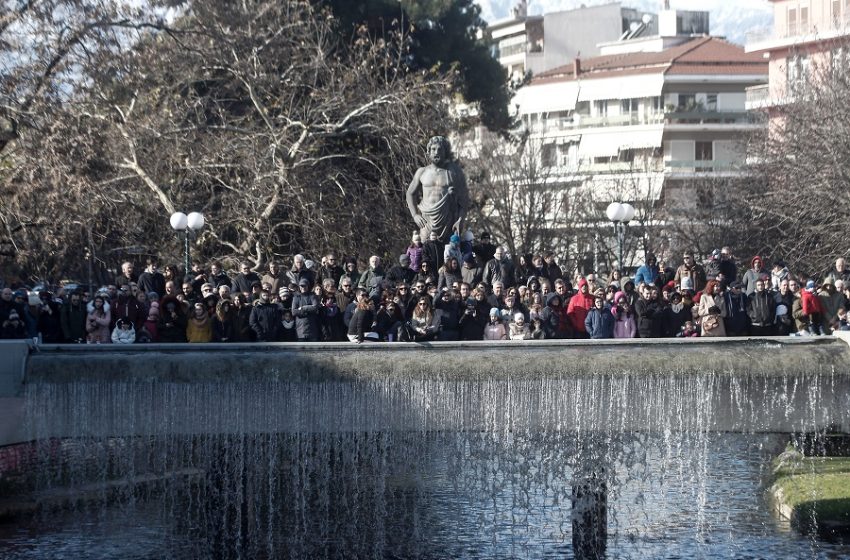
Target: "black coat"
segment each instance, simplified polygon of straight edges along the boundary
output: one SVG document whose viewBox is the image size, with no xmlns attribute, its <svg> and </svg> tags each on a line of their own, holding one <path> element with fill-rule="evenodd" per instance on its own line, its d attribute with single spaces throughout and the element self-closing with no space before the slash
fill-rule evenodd
<svg viewBox="0 0 850 560">
<path fill-rule="evenodd" d="M 314 342 L 318 341 L 321 333 L 320 326 L 320 303 L 318 297 L 311 292 L 296 294 L 293 298 L 292 311 L 296 321 L 296 329 L 298 338 Z"/>
<path fill-rule="evenodd" d="M 637 325 L 640 338 L 660 338 L 662 335 L 662 308 L 658 301 L 652 300 L 652 301 L 640 298 L 635 306 L 635 311 L 637 318 Z"/>
<path fill-rule="evenodd" d="M 252 308 L 249 320 L 250 327 L 256 335 L 256 340 L 260 342 L 274 342 L 278 339 L 282 318 L 282 308 L 276 304 L 272 303 L 258 303 Z"/>
</svg>

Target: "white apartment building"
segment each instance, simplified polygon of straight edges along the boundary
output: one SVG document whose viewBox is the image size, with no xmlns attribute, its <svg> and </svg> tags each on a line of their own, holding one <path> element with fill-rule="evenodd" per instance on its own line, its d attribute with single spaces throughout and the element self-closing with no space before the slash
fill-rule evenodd
<svg viewBox="0 0 850 560">
<path fill-rule="evenodd" d="M 600 44 L 612 42 L 627 38 L 657 36 L 657 21 L 656 14 L 625 7 L 619 2 L 548 13 L 544 15 L 528 15 L 527 0 L 521 0 L 512 10 L 510 17 L 489 23 L 487 30 L 487 39 L 492 46 L 494 55 L 507 70 L 512 79 L 520 78 L 529 71 L 535 74 L 554 68 L 577 56 L 590 57 L 601 55 Z"/>
</svg>

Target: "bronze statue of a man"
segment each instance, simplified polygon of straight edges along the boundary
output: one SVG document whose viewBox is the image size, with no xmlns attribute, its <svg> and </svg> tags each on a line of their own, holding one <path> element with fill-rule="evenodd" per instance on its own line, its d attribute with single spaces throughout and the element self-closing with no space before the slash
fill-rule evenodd
<svg viewBox="0 0 850 560">
<path fill-rule="evenodd" d="M 407 205 L 415 223 L 419 227 L 422 238 L 427 239 L 432 230 L 442 242 L 447 243 L 453 232 L 460 234 L 463 230 L 464 221 L 469 205 L 469 196 L 465 177 L 460 167 L 453 157 L 449 141 L 444 136 L 434 136 L 428 142 L 427 151 L 431 164 L 418 168 L 406 194 Z M 417 204 L 416 200 L 417 194 L 421 189 L 421 198 Z"/>
</svg>

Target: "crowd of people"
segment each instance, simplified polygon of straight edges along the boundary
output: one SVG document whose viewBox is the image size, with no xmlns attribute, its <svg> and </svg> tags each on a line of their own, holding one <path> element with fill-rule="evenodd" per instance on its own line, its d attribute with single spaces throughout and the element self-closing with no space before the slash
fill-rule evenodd
<svg viewBox="0 0 850 560">
<path fill-rule="evenodd" d="M 0 338 L 40 338 L 44 343 L 247 342 L 324 342 L 570 339 L 818 335 L 849 329 L 847 310 L 850 293 L 850 271 L 842 257 L 820 278 L 807 278 L 791 272 L 784 262 L 755 256 L 739 268 L 729 246 L 716 250 L 701 264 L 692 252 L 685 252 L 677 269 L 649 254 L 631 279 L 614 270 L 604 279 L 593 273 L 570 278 L 563 272 L 553 253 L 521 255 L 516 261 L 485 232 L 478 241 L 469 231 L 445 244 L 433 236 L 425 242 L 415 232 L 406 251 L 388 266 L 376 255 L 361 269 L 356 258 L 339 259 L 331 252 L 314 261 L 298 253 L 286 270 L 273 260 L 262 275 L 243 262 L 233 277 L 215 260 L 207 268 L 196 262 L 185 276 L 173 264 L 160 271 L 157 259 L 148 259 L 144 271 L 137 275 L 133 262 L 125 262 L 116 280 L 92 295 L 82 290 L 30 293 L 5 287 L 0 294 Z"/>
</svg>

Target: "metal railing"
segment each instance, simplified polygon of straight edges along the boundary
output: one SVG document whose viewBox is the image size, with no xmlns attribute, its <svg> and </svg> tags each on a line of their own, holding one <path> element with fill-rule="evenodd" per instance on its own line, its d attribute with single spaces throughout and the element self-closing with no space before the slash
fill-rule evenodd
<svg viewBox="0 0 850 560">
<path fill-rule="evenodd" d="M 753 122 L 753 117 L 743 109 L 739 111 L 674 111 L 646 113 L 630 113 L 619 115 L 597 117 L 578 114 L 572 117 L 564 117 L 557 119 L 549 119 L 531 126 L 531 131 L 537 133 L 544 133 L 579 130 L 583 129 L 625 126 L 634 126 L 660 124 L 736 124 Z"/>
<path fill-rule="evenodd" d="M 827 21 L 817 23 L 811 22 L 788 24 L 786 28 L 778 29 L 772 26 L 758 29 L 745 33 L 745 43 L 749 45 L 770 41 L 787 39 L 796 37 L 821 35 L 827 33 L 833 36 L 837 34 L 850 34 L 850 11 L 842 17 L 831 18 Z"/>
</svg>

